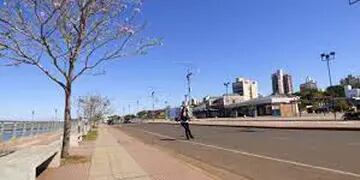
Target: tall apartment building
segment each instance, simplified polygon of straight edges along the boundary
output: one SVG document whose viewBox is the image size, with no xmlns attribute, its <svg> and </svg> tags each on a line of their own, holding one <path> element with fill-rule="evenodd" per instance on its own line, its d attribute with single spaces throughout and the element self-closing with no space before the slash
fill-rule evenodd
<svg viewBox="0 0 360 180">
<path fill-rule="evenodd" d="M 292 76 L 288 74 L 285 74 L 281 69 L 276 72 L 277 73 L 272 74 L 272 80 L 273 94 L 280 95 L 289 95 L 293 93 L 293 85 Z"/>
<path fill-rule="evenodd" d="M 258 97 L 257 82 L 258 81 L 255 81 L 243 78 L 236 78 L 236 81 L 232 83 L 233 93 L 236 94 L 237 94 L 244 97 L 244 101 L 245 100 L 253 99 Z"/>
<path fill-rule="evenodd" d="M 305 83 L 301 84 L 300 87 L 300 91 L 302 92 L 308 90 L 318 90 L 317 83 L 317 82 L 313 80 L 308 76 L 306 79 Z"/>
</svg>

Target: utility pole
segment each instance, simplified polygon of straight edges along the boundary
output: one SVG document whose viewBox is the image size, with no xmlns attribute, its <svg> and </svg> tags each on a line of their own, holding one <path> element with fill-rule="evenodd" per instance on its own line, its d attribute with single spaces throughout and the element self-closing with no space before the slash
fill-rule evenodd
<svg viewBox="0 0 360 180">
<path fill-rule="evenodd" d="M 330 65 L 330 61 L 335 60 L 335 52 L 331 51 L 333 52 L 327 53 L 321 53 L 320 55 L 321 61 L 325 61 L 327 65 L 328 75 L 329 80 L 330 88 L 333 86 L 331 72 Z M 335 104 L 335 100 L 332 94 L 331 95 L 332 103 L 332 107 L 334 114 L 335 121 L 337 119 L 336 117 Z"/>
<path fill-rule="evenodd" d="M 123 108 L 123 116 L 125 116 L 126 112 L 126 108 L 124 106 Z"/>
<path fill-rule="evenodd" d="M 228 100 L 228 88 L 230 84 L 230 82 L 225 82 L 224 84 L 226 91 L 225 90 L 224 103 L 224 114 L 225 112 L 224 116 L 226 117 L 227 115 L 227 111 L 225 105 L 227 104 Z"/>
<path fill-rule="evenodd" d="M 169 102 L 165 100 L 164 102 L 165 106 L 165 119 L 168 119 L 168 110 L 169 110 L 167 105 L 168 103 Z"/>
<path fill-rule="evenodd" d="M 55 121 L 57 121 L 57 115 L 58 111 L 57 108 L 54 109 L 55 113 Z"/>
<path fill-rule="evenodd" d="M 131 113 L 131 106 L 132 105 L 128 104 L 128 110 L 129 116 Z"/>
<path fill-rule="evenodd" d="M 186 75 L 187 84 L 188 94 L 187 93 L 188 101 L 187 103 L 190 107 L 191 99 L 191 77 L 193 74 L 194 73 L 190 72 L 189 68 L 188 71 Z"/>
<path fill-rule="evenodd" d="M 228 88 L 230 84 L 230 82 L 225 82 L 224 85 L 226 89 L 225 94 L 226 95 L 228 95 Z"/>
<path fill-rule="evenodd" d="M 154 121 L 155 118 L 155 91 L 153 91 L 151 92 L 152 102 L 152 117 Z"/>
<path fill-rule="evenodd" d="M 35 112 L 36 111 L 32 110 L 32 121 L 34 121 Z"/>
<path fill-rule="evenodd" d="M 137 110 L 135 111 L 139 112 L 139 100 L 137 100 L 136 102 L 137 108 L 136 106 Z"/>
</svg>

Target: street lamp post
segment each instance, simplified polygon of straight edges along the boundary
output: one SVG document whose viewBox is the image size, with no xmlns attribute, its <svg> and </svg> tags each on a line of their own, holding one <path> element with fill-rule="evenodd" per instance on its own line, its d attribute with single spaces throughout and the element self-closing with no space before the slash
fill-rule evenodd
<svg viewBox="0 0 360 180">
<path fill-rule="evenodd" d="M 137 109 L 136 110 L 138 114 L 139 110 L 139 100 L 136 101 L 137 108 L 136 106 Z"/>
<path fill-rule="evenodd" d="M 128 104 L 128 110 L 129 116 L 131 113 L 131 106 L 132 105 Z"/>
<path fill-rule="evenodd" d="M 327 53 L 321 53 L 320 57 L 321 59 L 321 61 L 325 61 L 327 65 L 328 75 L 330 87 L 332 87 L 333 86 L 331 73 L 330 62 L 330 61 L 335 60 L 335 52 L 331 51 L 333 52 Z M 332 109 L 333 107 L 334 117 L 336 121 L 335 101 L 335 100 L 333 96 L 334 95 L 331 95 L 332 101 Z"/>
<path fill-rule="evenodd" d="M 155 91 L 153 91 L 151 92 L 152 102 L 152 117 L 154 121 L 155 119 Z"/>
<path fill-rule="evenodd" d="M 225 114 L 223 115 L 227 116 L 227 112 L 225 107 L 225 103 L 226 105 L 228 101 L 228 88 L 230 84 L 230 82 L 225 82 L 224 84 L 226 91 L 225 91 L 224 106 L 224 110 Z"/>
<path fill-rule="evenodd" d="M 165 118 L 167 121 L 168 117 L 168 101 L 165 100 L 164 102 L 165 106 Z"/>
<path fill-rule="evenodd" d="M 327 64 L 328 74 L 330 86 L 333 86 L 332 81 L 331 72 L 330 65 L 330 61 L 334 60 L 335 58 L 335 52 L 329 52 L 331 53 L 326 54 L 328 53 L 322 53 L 320 56 L 322 61 L 325 61 Z"/>
<path fill-rule="evenodd" d="M 36 120 L 34 119 L 35 113 L 35 112 L 33 109 L 32 114 L 32 121 Z"/>
<path fill-rule="evenodd" d="M 188 98 L 188 104 L 190 107 L 191 99 L 191 76 L 194 74 L 188 70 L 188 73 L 186 74 L 187 84 L 188 88 L 187 86 L 188 90 L 188 96 L 187 94 Z"/>
</svg>

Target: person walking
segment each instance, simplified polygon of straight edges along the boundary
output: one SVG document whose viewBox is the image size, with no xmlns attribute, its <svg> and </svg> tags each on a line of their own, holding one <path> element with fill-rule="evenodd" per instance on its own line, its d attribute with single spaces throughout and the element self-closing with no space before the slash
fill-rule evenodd
<svg viewBox="0 0 360 180">
<path fill-rule="evenodd" d="M 190 119 L 189 110 L 188 106 L 184 105 L 183 105 L 181 109 L 180 118 L 180 122 L 182 127 L 184 128 L 186 137 L 188 141 L 191 137 L 191 139 L 194 139 L 194 137 L 191 132 L 189 124 Z"/>
</svg>

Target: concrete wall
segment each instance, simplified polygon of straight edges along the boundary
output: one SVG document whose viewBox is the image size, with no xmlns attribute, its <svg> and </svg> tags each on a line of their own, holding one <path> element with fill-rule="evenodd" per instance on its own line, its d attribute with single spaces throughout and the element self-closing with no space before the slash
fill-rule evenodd
<svg viewBox="0 0 360 180">
<path fill-rule="evenodd" d="M 295 104 L 280 104 L 280 107 L 281 117 L 294 117 L 298 115 L 297 113 L 296 106 Z"/>
</svg>

